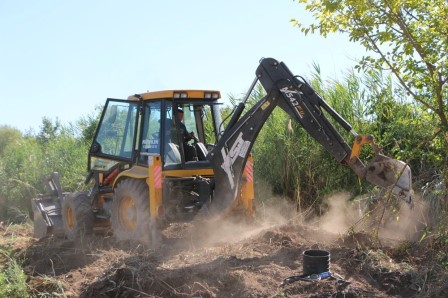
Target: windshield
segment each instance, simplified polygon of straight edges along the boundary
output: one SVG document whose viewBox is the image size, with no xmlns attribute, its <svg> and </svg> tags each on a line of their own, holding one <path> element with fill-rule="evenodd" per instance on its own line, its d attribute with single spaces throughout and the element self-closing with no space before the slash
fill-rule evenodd
<svg viewBox="0 0 448 298">
<path fill-rule="evenodd" d="M 129 102 L 119 102 L 109 101 L 106 108 L 101 122 L 99 126 L 99 130 L 95 141 L 100 147 L 100 153 L 115 156 L 126 158 L 131 158 L 133 150 L 137 111 L 137 105 Z"/>
</svg>

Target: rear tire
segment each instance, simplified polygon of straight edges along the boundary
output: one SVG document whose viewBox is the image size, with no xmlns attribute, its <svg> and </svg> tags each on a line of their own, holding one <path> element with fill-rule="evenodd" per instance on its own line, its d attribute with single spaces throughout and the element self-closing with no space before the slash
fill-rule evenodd
<svg viewBox="0 0 448 298">
<path fill-rule="evenodd" d="M 132 179 L 127 179 L 120 182 L 115 189 L 112 205 L 112 227 L 114 235 L 117 240 L 134 240 L 149 243 L 151 235 L 150 224 L 149 197 L 149 190 L 144 180 Z"/>
<path fill-rule="evenodd" d="M 93 232 L 94 215 L 91 209 L 90 198 L 85 192 L 77 192 L 69 195 L 63 200 L 62 207 L 62 216 L 64 233 L 68 239 L 73 240 L 78 239 L 85 235 L 89 235 Z"/>
</svg>

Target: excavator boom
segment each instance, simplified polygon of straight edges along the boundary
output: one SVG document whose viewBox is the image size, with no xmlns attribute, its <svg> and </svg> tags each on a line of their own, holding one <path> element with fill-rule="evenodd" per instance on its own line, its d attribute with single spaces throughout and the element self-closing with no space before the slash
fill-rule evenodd
<svg viewBox="0 0 448 298">
<path fill-rule="evenodd" d="M 395 194 L 410 204 L 412 192 L 410 167 L 403 162 L 382 155 L 371 136 L 358 136 L 351 126 L 317 94 L 309 84 L 293 75 L 284 63 L 271 58 L 266 58 L 261 60 L 256 72 L 256 77 L 245 99 L 236 109 L 226 129 L 213 150 L 207 156 L 211 163 L 214 170 L 215 182 L 215 194 L 211 210 L 221 211 L 230 207 L 237 196 L 244 167 L 251 149 L 262 127 L 276 106 L 281 108 L 294 119 L 339 162 L 347 165 L 360 177 L 375 185 L 391 190 Z M 257 82 L 261 83 L 267 94 L 246 113 L 242 115 L 246 101 Z M 355 135 L 355 145 L 351 148 L 326 117 L 324 111 L 328 114 L 345 129 Z M 366 166 L 359 158 L 359 146 L 365 143 L 369 143 L 375 148 L 376 155 Z"/>
</svg>

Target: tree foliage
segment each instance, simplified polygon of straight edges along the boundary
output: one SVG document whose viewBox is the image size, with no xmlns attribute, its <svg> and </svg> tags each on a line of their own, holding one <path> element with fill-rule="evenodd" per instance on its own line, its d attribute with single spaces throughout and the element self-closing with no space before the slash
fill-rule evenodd
<svg viewBox="0 0 448 298">
<path fill-rule="evenodd" d="M 16 142 L 16 141 L 22 137 L 22 136 L 21 132 L 17 129 L 4 125 L 5 126 L 0 126 L 0 156 L 2 156 L 4 151 L 8 144 Z"/>
<path fill-rule="evenodd" d="M 448 132 L 448 109 L 447 105 L 448 91 L 448 9 L 447 0 L 299 0 L 308 11 L 312 12 L 315 22 L 308 25 L 302 24 L 296 20 L 292 20 L 294 24 L 300 28 L 303 33 L 318 33 L 325 37 L 332 32 L 342 32 L 348 34 L 351 41 L 359 43 L 369 51 L 369 55 L 363 57 L 358 66 L 365 70 L 372 68 L 392 71 L 403 88 L 409 94 L 418 102 L 438 116 L 439 120 L 439 127 Z"/>
<path fill-rule="evenodd" d="M 42 144 L 45 144 L 57 138 L 61 128 L 61 124 L 59 120 L 57 119 L 53 124 L 53 121 L 47 117 L 43 117 L 42 122 L 42 124 L 40 128 L 40 131 L 37 136 L 37 140 Z"/>
<path fill-rule="evenodd" d="M 64 191 L 72 191 L 82 189 L 86 171 L 87 155 L 88 146 L 91 140 L 87 143 L 79 133 L 82 128 L 75 125 L 62 126 L 58 120 L 54 121 L 48 118 L 43 118 L 41 128 L 37 135 L 20 135 L 13 129 L 6 127 L 0 129 L 0 136 L 10 136 L 3 146 L 0 156 L 0 219 L 7 218 L 13 221 L 24 217 L 13 218 L 12 209 L 21 210 L 23 214 L 27 214 L 30 208 L 30 199 L 46 191 L 43 178 L 55 171 L 61 173 L 61 181 Z"/>
</svg>

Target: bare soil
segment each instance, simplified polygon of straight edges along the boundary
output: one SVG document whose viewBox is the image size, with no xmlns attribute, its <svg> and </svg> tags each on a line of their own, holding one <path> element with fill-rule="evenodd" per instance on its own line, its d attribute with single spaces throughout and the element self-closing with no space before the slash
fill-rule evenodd
<svg viewBox="0 0 448 298">
<path fill-rule="evenodd" d="M 448 297 L 448 285 L 445 281 L 448 275 L 439 258 L 440 250 L 435 249 L 429 238 L 422 242 L 392 239 L 377 239 L 369 232 L 352 230 L 345 233 L 333 233 L 326 231 L 315 222 L 306 224 L 290 211 L 287 220 L 275 220 L 265 217 L 263 221 L 255 220 L 251 223 L 237 222 L 232 219 L 171 224 L 163 232 L 163 239 L 159 249 L 153 250 L 139 243 L 117 242 L 113 237 L 97 235 L 74 242 L 50 237 L 40 240 L 32 238 L 32 229 L 30 225 L 14 226 L 0 225 L 0 247 L 8 248 L 22 263 L 31 296 L 70 297 Z M 329 278 L 318 281 L 299 281 L 282 285 L 286 278 L 302 274 L 302 253 L 309 249 L 322 249 L 330 252 L 330 271 L 340 278 Z"/>
</svg>

